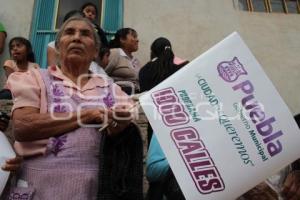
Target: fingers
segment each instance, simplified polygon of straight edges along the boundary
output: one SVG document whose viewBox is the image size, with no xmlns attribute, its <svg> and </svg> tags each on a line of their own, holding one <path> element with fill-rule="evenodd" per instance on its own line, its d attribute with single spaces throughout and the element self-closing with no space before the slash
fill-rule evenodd
<svg viewBox="0 0 300 200">
<path fill-rule="evenodd" d="M 293 188 L 289 193 L 289 195 L 284 198 L 287 200 L 299 200 L 300 198 L 300 190 L 298 186 L 298 190 L 295 191 Z"/>
<path fill-rule="evenodd" d="M 296 195 L 297 191 L 297 187 L 295 183 L 293 183 L 289 189 L 289 190 L 286 196 L 287 199 L 291 199 L 292 198 Z"/>
<path fill-rule="evenodd" d="M 9 171 L 14 171 L 18 170 L 21 165 L 22 161 L 22 157 L 17 156 L 17 157 L 6 160 L 6 164 L 5 162 L 4 166 L 1 167 L 2 170 Z"/>
<path fill-rule="evenodd" d="M 130 120 L 131 118 L 131 113 L 126 110 L 115 110 L 117 111 L 113 111 L 113 116 L 114 120 L 121 121 L 126 120 Z"/>
<path fill-rule="evenodd" d="M 299 186 L 295 194 L 292 198 L 291 200 L 299 200 L 300 198 L 300 189 Z"/>
<path fill-rule="evenodd" d="M 284 187 L 282 193 L 284 197 L 288 200 L 300 199 L 300 173 L 295 171 L 288 175 L 288 176 L 284 184 Z"/>
<path fill-rule="evenodd" d="M 112 116 L 115 121 L 127 121 L 132 119 L 132 114 L 128 108 L 124 106 L 122 107 L 117 107 L 113 109 L 112 110 Z"/>
<path fill-rule="evenodd" d="M 136 104 L 132 105 L 132 104 L 128 105 L 117 105 L 109 109 L 107 109 L 99 108 L 99 117 L 98 121 L 100 121 L 102 122 L 106 120 L 110 121 L 110 119 L 114 120 L 115 121 L 125 121 L 132 120 L 133 116 L 132 109 L 136 107 Z"/>
<path fill-rule="evenodd" d="M 293 182 L 293 178 L 292 174 L 289 174 L 284 183 L 282 193 L 285 197 L 289 192 L 291 185 L 292 187 Z"/>
<path fill-rule="evenodd" d="M 98 113 L 97 114 L 97 120 L 95 120 L 99 123 L 102 123 L 102 127 L 99 129 L 99 133 L 100 132 L 109 127 L 111 133 L 119 132 L 125 128 L 132 120 L 132 114 L 126 105 L 119 105 L 109 109 L 99 109 Z"/>
<path fill-rule="evenodd" d="M 6 160 L 6 163 L 11 164 L 21 164 L 23 160 L 24 159 L 20 156 L 15 156 L 17 157 Z"/>
<path fill-rule="evenodd" d="M 100 108 L 96 109 L 94 111 L 94 118 L 96 119 L 94 119 L 97 124 L 108 123 L 106 122 L 110 121 L 110 119 L 112 115 L 111 111 L 106 109 Z"/>
</svg>

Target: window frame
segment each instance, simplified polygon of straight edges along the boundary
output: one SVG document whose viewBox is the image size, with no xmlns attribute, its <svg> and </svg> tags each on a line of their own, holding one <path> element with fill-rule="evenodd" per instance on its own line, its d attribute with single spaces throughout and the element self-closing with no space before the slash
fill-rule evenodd
<svg viewBox="0 0 300 200">
<path fill-rule="evenodd" d="M 60 29 L 58 28 L 57 28 L 59 9 L 59 7 L 61 0 L 56 0 L 55 4 L 55 8 L 53 18 L 52 30 L 57 32 Z M 99 2 L 98 13 L 98 18 L 97 22 L 101 27 L 101 23 L 103 18 L 103 8 L 104 0 L 96 0 Z M 80 8 L 78 8 L 78 11 L 80 11 Z M 85 3 L 84 1 L 82 5 Z"/>
<path fill-rule="evenodd" d="M 288 0 L 281 0 L 282 7 L 283 9 L 283 13 L 290 14 L 300 14 L 300 0 L 294 0 L 296 4 L 297 13 L 290 13 L 288 10 L 288 8 L 287 1 L 290 1 Z M 265 10 L 266 13 L 275 13 L 275 12 L 272 11 L 272 5 L 271 0 L 261 0 L 264 2 Z M 257 12 L 254 9 L 253 0 L 246 0 L 247 11 L 248 10 L 250 12 Z M 276 13 L 280 13 L 281 12 L 276 12 Z"/>
<path fill-rule="evenodd" d="M 43 68 L 47 68 L 47 46 L 49 42 L 54 40 L 56 36 L 57 30 L 55 28 L 58 9 L 58 0 L 34 0 L 34 10 L 31 24 L 30 39 L 35 54 L 36 62 Z M 123 0 L 102 0 L 101 17 L 101 27 L 105 32 L 109 31 L 107 37 L 111 38 L 118 29 L 123 27 L 124 13 L 124 4 Z"/>
<path fill-rule="evenodd" d="M 254 12 L 255 11 L 254 8 L 253 1 L 251 0 L 247 0 L 247 3 L 248 9 L 250 12 Z M 265 12 L 270 12 L 269 0 L 263 0 L 265 8 Z"/>
</svg>

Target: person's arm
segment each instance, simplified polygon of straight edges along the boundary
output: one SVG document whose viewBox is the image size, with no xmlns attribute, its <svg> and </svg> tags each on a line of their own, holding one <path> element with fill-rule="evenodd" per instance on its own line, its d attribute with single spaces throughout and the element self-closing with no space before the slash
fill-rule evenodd
<svg viewBox="0 0 300 200">
<path fill-rule="evenodd" d="M 15 71 L 16 64 L 15 63 L 13 60 L 6 60 L 3 65 L 4 70 L 7 78 L 9 77 L 9 75 Z"/>
<path fill-rule="evenodd" d="M 6 34 L 5 32 L 0 32 L 0 54 L 2 54 L 4 49 L 5 44 Z"/>
<path fill-rule="evenodd" d="M 166 177 L 169 169 L 169 164 L 161 148 L 155 135 L 154 133 L 153 136 L 152 136 L 149 148 L 148 153 L 146 164 L 146 174 L 148 181 L 152 182 L 161 181 Z"/>
<path fill-rule="evenodd" d="M 4 67 L 6 77 L 8 78 L 10 74 L 14 72 L 15 71 L 11 68 L 7 66 L 3 66 L 3 69 Z"/>
<path fill-rule="evenodd" d="M 111 115 L 110 113 L 100 108 L 96 109 L 91 109 L 81 110 L 79 116 L 77 112 L 67 113 L 53 113 L 53 115 L 48 113 L 44 114 L 40 114 L 39 109 L 32 107 L 25 107 L 14 110 L 12 120 L 15 139 L 20 142 L 25 141 L 32 141 L 36 140 L 49 138 L 49 137 L 61 135 L 67 132 L 71 131 L 80 127 L 80 123 L 83 124 L 91 124 L 93 123 L 98 124 L 102 123 L 106 114 Z"/>
</svg>

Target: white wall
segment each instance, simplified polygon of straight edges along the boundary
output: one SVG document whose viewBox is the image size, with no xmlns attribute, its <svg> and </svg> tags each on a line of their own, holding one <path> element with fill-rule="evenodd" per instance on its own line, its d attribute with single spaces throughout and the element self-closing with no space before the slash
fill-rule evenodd
<svg viewBox="0 0 300 200">
<path fill-rule="evenodd" d="M 33 14 L 34 0 L 0 0 L 0 19 L 1 23 L 5 26 L 8 36 L 6 39 L 6 44 L 4 53 L 0 56 L 0 65 L 1 63 L 0 72 L 0 89 L 3 84 L 4 78 L 4 74 L 2 65 L 5 60 L 9 58 L 8 45 L 9 40 L 13 37 L 17 36 L 21 36 L 27 38 L 29 38 L 31 23 L 32 16 Z"/>
<path fill-rule="evenodd" d="M 178 0 L 124 0 L 124 26 L 133 27 L 138 31 L 140 40 L 140 49 L 137 55 L 144 64 L 149 60 L 150 52 L 150 46 L 153 40 L 160 36 L 168 37 L 172 42 L 175 53 L 180 57 L 191 60 L 215 44 L 233 31 L 238 31 L 263 67 L 266 72 L 290 108 L 293 113 L 300 113 L 300 96 L 297 91 L 300 86 L 300 58 L 299 54 L 300 44 L 300 14 L 291 14 L 249 13 L 235 9 L 233 1 L 225 0 L 190 0 L 186 1 Z M 0 0 L 0 20 L 4 25 L 8 33 L 6 45 L 11 37 L 18 36 L 29 37 L 34 0 Z M 5 59 L 9 58 L 8 49 L 7 45 L 5 51 L 0 57 L 1 66 Z M 0 66 L 0 72 L 3 80 L 3 70 Z M 0 86 L 4 82 L 0 81 Z"/>
<path fill-rule="evenodd" d="M 140 42 L 140 48 L 136 55 L 140 58 L 143 64 L 149 60 L 150 50 L 150 46 L 154 39 L 160 36 L 167 37 L 172 43 L 176 55 L 191 60 L 196 57 L 209 48 L 234 31 L 238 31 L 256 57 L 263 67 L 266 72 L 293 113 L 300 113 L 300 94 L 298 93 L 300 85 L 300 58 L 299 54 L 300 44 L 300 14 L 250 13 L 236 9 L 234 5 L 234 1 L 224 0 L 190 0 L 186 1 L 178 0 L 124 0 L 124 26 L 132 27 L 138 31 Z"/>
</svg>

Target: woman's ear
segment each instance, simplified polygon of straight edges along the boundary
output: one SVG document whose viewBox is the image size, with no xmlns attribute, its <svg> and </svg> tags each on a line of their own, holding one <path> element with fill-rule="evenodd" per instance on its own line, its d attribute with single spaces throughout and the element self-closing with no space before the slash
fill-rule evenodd
<svg viewBox="0 0 300 200">
<path fill-rule="evenodd" d="M 126 44 L 127 37 L 126 35 L 126 38 L 120 38 L 120 44 L 122 47 L 125 42 Z"/>
</svg>

